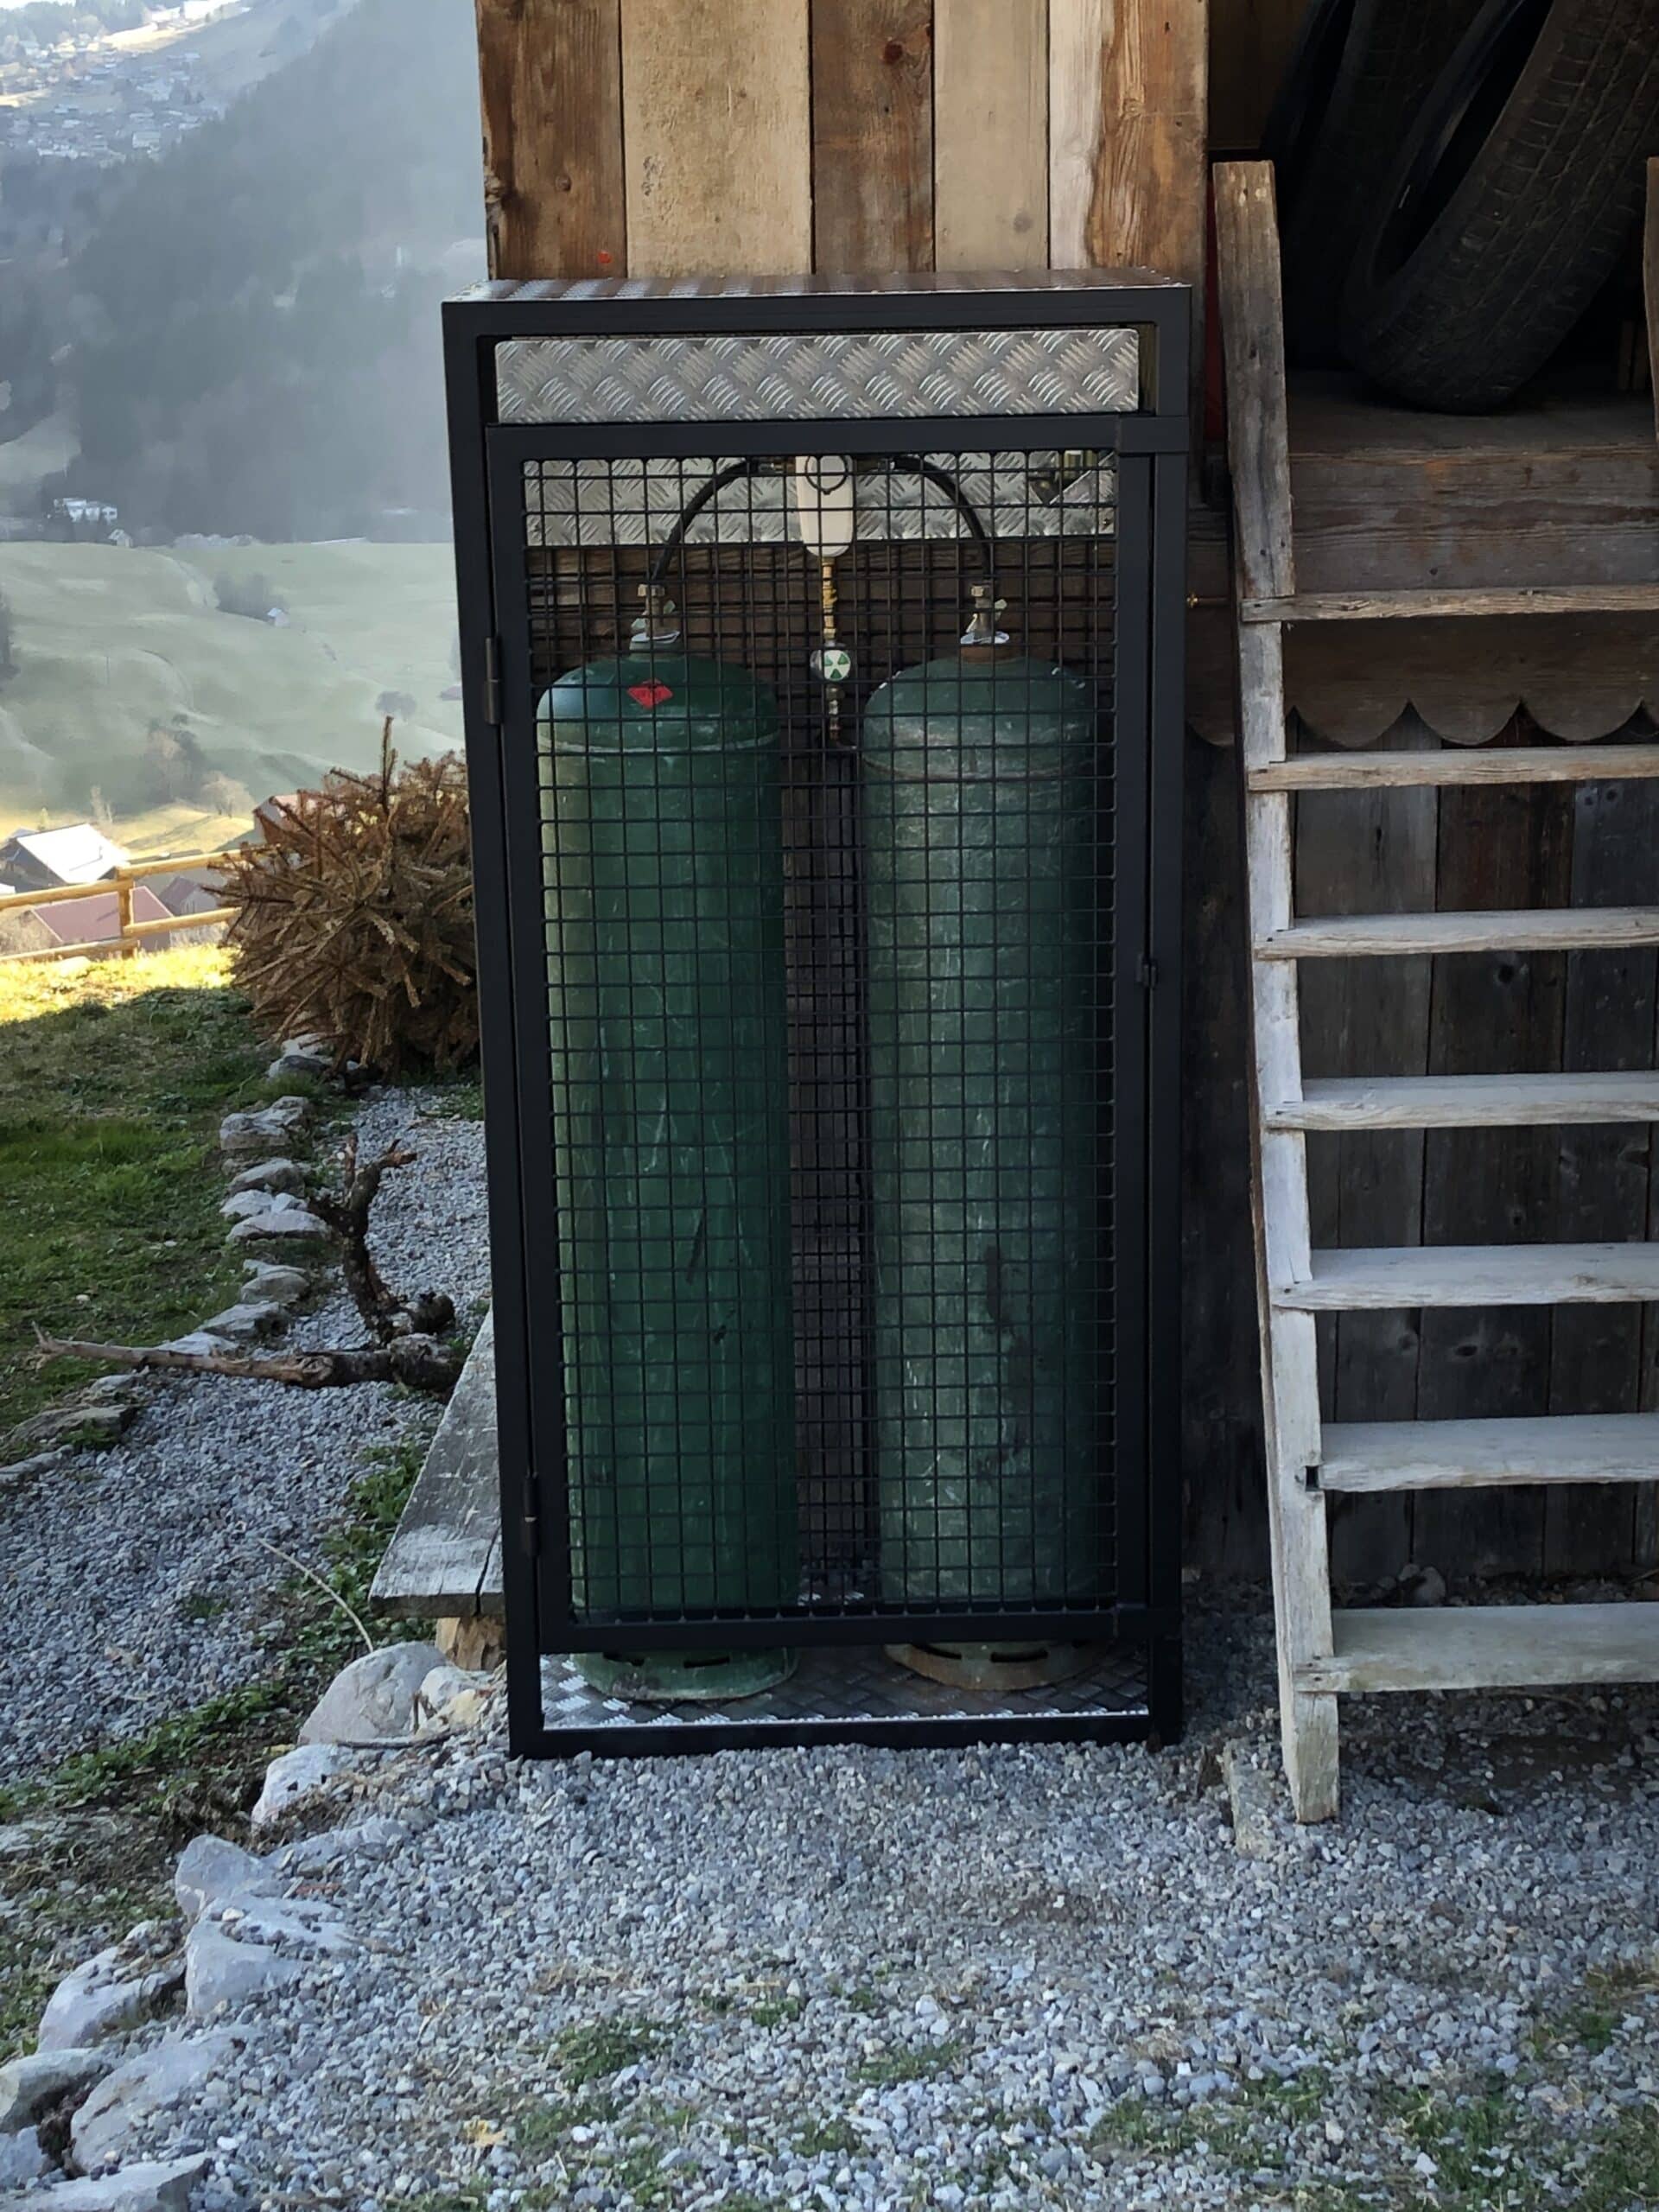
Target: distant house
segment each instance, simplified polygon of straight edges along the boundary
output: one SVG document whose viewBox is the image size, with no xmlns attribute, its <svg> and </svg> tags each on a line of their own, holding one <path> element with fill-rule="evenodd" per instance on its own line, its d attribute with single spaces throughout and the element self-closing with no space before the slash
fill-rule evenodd
<svg viewBox="0 0 1659 2212">
<path fill-rule="evenodd" d="M 66 899 L 44 907 L 17 909 L 4 917 L 7 926 L 6 951 L 48 950 L 54 947 L 86 947 L 93 957 L 107 957 L 119 946 L 121 926 L 118 893 L 111 891 L 91 893 L 84 898 Z M 133 887 L 132 918 L 136 922 L 167 919 L 168 910 L 142 882 Z"/>
<path fill-rule="evenodd" d="M 221 893 L 200 874 L 183 874 L 150 879 L 149 887 L 170 915 L 180 917 L 213 912 L 225 904 Z"/>
<path fill-rule="evenodd" d="M 104 535 L 118 522 L 119 508 L 111 503 L 71 496 L 55 498 L 51 503 L 51 518 L 60 526 L 66 526 L 73 538 L 79 540 Z"/>
<path fill-rule="evenodd" d="M 296 792 L 273 795 L 254 808 L 254 820 L 262 835 L 269 841 L 271 832 L 279 829 L 286 814 L 297 809 L 302 794 Z M 4 861 L 3 849 L 0 849 L 0 863 Z"/>
<path fill-rule="evenodd" d="M 17 833 L 0 843 L 0 872 L 21 891 L 36 891 L 102 882 L 129 862 L 130 855 L 88 822 L 57 830 Z"/>
</svg>

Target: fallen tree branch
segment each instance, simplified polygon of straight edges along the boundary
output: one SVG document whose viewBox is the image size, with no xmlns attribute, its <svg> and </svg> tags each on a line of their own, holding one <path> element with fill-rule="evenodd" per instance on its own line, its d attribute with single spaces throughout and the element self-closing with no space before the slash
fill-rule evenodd
<svg viewBox="0 0 1659 2212">
<path fill-rule="evenodd" d="M 52 1337 L 36 1327 L 36 1360 L 41 1363 L 64 1357 L 81 1358 L 131 1370 L 167 1370 L 273 1382 L 297 1389 L 314 1389 L 389 1382 L 448 1397 L 461 1373 L 462 1355 L 446 1336 L 456 1319 L 452 1300 L 440 1293 L 427 1290 L 403 1300 L 387 1286 L 368 1248 L 369 1214 L 386 1173 L 411 1164 L 418 1155 L 394 1141 L 375 1160 L 360 1162 L 354 1132 L 343 1147 L 341 1190 L 312 1194 L 310 1208 L 340 1241 L 344 1280 L 373 1342 L 361 1348 L 251 1354 L 230 1351 L 186 1351 L 169 1345 L 138 1346 Z"/>
<path fill-rule="evenodd" d="M 366 1327 L 378 1342 L 387 1345 L 401 1337 L 440 1335 L 454 1325 L 454 1302 L 439 1292 L 423 1291 L 405 1300 L 388 1287 L 368 1248 L 369 1216 L 386 1173 L 412 1164 L 418 1155 L 394 1141 L 376 1159 L 360 1163 L 355 1132 L 347 1138 L 342 1154 L 342 1187 L 338 1193 L 322 1191 L 311 1194 L 310 1210 L 333 1230 L 340 1243 L 344 1282 Z"/>
<path fill-rule="evenodd" d="M 447 1395 L 460 1377 L 461 1357 L 451 1344 L 423 1333 L 396 1337 L 388 1344 L 347 1351 L 316 1351 L 266 1355 L 180 1351 L 168 1346 L 139 1347 L 48 1336 L 36 1328 L 36 1357 L 41 1363 L 65 1357 L 86 1359 L 132 1370 L 168 1370 L 276 1382 L 290 1387 L 313 1389 L 377 1382 L 400 1382 L 410 1388 Z"/>
</svg>

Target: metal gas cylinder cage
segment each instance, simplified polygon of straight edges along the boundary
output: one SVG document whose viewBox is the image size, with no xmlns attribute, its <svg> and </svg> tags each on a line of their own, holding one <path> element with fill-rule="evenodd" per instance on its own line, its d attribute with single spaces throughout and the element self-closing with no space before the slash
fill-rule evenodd
<svg viewBox="0 0 1659 2212">
<path fill-rule="evenodd" d="M 512 1744 L 518 1754 L 683 1751 L 780 1742 L 1171 1738 L 1179 1731 L 1179 885 L 1189 293 L 1144 270 L 983 276 L 492 284 L 446 305 L 445 331 L 480 956 Z"/>
</svg>

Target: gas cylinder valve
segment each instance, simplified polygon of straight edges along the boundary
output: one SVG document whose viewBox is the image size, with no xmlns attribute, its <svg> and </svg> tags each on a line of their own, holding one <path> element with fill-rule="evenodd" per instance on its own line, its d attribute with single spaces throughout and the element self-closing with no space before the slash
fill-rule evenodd
<svg viewBox="0 0 1659 2212">
<path fill-rule="evenodd" d="M 1001 627 L 998 619 L 1006 608 L 1008 601 L 995 596 L 995 584 L 988 582 L 973 586 L 969 595 L 974 610 L 960 641 L 965 646 L 994 647 L 1011 643 L 1010 633 Z"/>
<path fill-rule="evenodd" d="M 639 588 L 643 609 L 634 620 L 630 639 L 630 651 L 637 652 L 677 644 L 682 632 L 676 606 L 661 584 L 649 583 Z"/>
</svg>

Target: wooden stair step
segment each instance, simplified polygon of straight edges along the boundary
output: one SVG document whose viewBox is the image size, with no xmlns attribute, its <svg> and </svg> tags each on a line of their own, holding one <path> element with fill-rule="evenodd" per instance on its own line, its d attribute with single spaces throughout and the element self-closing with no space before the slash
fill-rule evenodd
<svg viewBox="0 0 1659 2212">
<path fill-rule="evenodd" d="M 1600 950 L 1659 944 L 1659 907 L 1619 908 L 1615 907 L 1340 916 L 1300 920 L 1256 940 L 1255 955 L 1267 960 L 1444 954 L 1459 952 Z"/>
<path fill-rule="evenodd" d="M 1302 755 L 1252 769 L 1247 780 L 1252 792 L 1372 789 L 1596 781 L 1659 778 L 1659 744 L 1643 742 L 1511 747 L 1449 747 L 1435 752 L 1353 751 Z"/>
<path fill-rule="evenodd" d="M 1386 1128 L 1408 1128 L 1499 1127 L 1635 1122 L 1659 1120 L 1659 1071 L 1509 1075 L 1308 1079 L 1300 1100 L 1277 1103 L 1264 1109 L 1264 1126 L 1279 1130 L 1338 1131 Z"/>
<path fill-rule="evenodd" d="M 1632 1599 L 1601 1604 L 1346 1610 L 1332 1613 L 1334 1654 L 1306 1661 L 1294 1670 L 1298 1688 L 1318 1692 L 1405 1692 L 1490 1688 L 1522 1689 L 1659 1681 L 1659 1605 Z"/>
<path fill-rule="evenodd" d="M 1397 1492 L 1427 1489 L 1591 1482 L 1659 1481 L 1659 1414 L 1637 1414 L 1430 1421 L 1417 1422 L 1330 1423 L 1324 1426 L 1320 1484 L 1326 1491 L 1346 1492 Z"/>
<path fill-rule="evenodd" d="M 1659 1301 L 1659 1243 L 1611 1243 L 1395 1247 L 1318 1250 L 1312 1254 L 1312 1279 L 1274 1287 L 1272 1302 L 1277 1309 L 1307 1312 Z"/>
<path fill-rule="evenodd" d="M 1478 618 L 1535 614 L 1639 613 L 1659 612 L 1659 582 L 1389 589 L 1370 592 L 1297 592 L 1277 597 L 1242 597 L 1237 604 L 1240 619 L 1246 626 L 1306 622 Z"/>
</svg>

